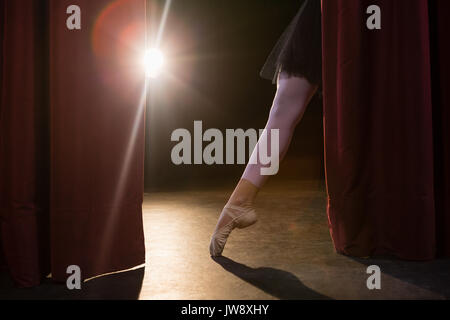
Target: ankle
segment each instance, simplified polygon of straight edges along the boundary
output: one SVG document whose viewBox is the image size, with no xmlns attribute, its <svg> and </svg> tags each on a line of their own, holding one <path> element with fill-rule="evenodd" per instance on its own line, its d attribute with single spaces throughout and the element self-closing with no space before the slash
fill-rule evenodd
<svg viewBox="0 0 450 320">
<path fill-rule="evenodd" d="M 251 182 L 245 179 L 241 179 L 238 184 L 236 188 L 230 198 L 228 202 L 229 205 L 232 205 L 244 207 L 252 207 L 259 190 L 259 188 L 251 183 Z"/>
<path fill-rule="evenodd" d="M 243 207 L 248 207 L 248 206 L 252 207 L 254 203 L 254 200 L 249 198 L 233 198 L 229 200 L 227 204 L 230 205 L 238 206 Z"/>
</svg>

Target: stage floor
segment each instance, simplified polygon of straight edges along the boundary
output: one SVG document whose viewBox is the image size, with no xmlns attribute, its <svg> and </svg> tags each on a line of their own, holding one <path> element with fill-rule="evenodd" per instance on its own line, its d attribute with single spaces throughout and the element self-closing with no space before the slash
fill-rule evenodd
<svg viewBox="0 0 450 320">
<path fill-rule="evenodd" d="M 439 260 L 431 262 L 411 262 L 377 259 L 356 259 L 336 254 L 333 248 L 327 225 L 325 188 L 322 182 L 304 182 L 273 179 L 260 194 L 257 203 L 260 220 L 256 225 L 244 230 L 235 230 L 228 242 L 222 259 L 212 260 L 209 254 L 209 240 L 220 212 L 232 189 L 231 185 L 224 187 L 199 187 L 191 191 L 163 192 L 146 194 L 144 205 L 144 222 L 146 238 L 146 267 L 133 271 L 102 277 L 85 283 L 81 291 L 68 291 L 63 284 L 55 284 L 49 281 L 37 288 L 23 290 L 14 288 L 10 279 L 4 275 L 0 277 L 0 298 L 5 299 L 171 299 L 338 299 L 439 299 L 450 298 L 450 260 Z M 378 265 L 381 269 L 381 290 L 368 290 L 366 283 L 369 276 L 366 272 L 369 265 Z"/>
<path fill-rule="evenodd" d="M 145 299 L 441 299 L 450 296 L 450 260 L 428 262 L 412 262 L 366 259 L 355 259 L 338 254 L 334 251 L 327 224 L 325 186 L 320 182 L 278 181 L 268 184 L 260 194 L 256 205 L 260 218 L 258 223 L 248 229 L 234 231 L 225 248 L 224 257 L 215 261 L 210 257 L 208 249 L 210 237 L 220 212 L 232 189 L 228 187 L 202 189 L 204 190 L 146 194 L 145 198 L 144 213 L 147 253 L 147 266 L 140 298 Z M 369 275 L 366 268 L 371 265 L 377 265 L 382 269 L 381 290 L 369 290 L 366 283 Z"/>
</svg>

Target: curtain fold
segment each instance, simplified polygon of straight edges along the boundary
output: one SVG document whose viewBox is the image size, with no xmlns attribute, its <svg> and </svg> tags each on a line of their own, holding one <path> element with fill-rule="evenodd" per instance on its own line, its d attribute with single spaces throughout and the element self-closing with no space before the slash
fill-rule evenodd
<svg viewBox="0 0 450 320">
<path fill-rule="evenodd" d="M 40 196 L 40 187 L 44 187 L 44 181 L 39 181 L 38 162 L 42 155 L 41 151 L 43 146 L 37 121 L 44 107 L 38 91 L 42 88 L 40 83 L 36 81 L 39 70 L 41 45 L 36 40 L 36 31 L 39 27 L 39 18 L 38 1 L 29 1 L 25 0 L 11 1 L 4 0 L 1 4 L 3 16 L 2 37 L 2 81 L 0 119 L 0 151 L 0 168 L 1 172 L 0 188 L 1 230 L 3 250 L 6 261 L 11 266 L 10 271 L 13 276 L 21 286 L 30 286 L 39 282 L 41 277 L 47 270 L 47 264 L 41 259 L 48 254 L 44 244 L 46 238 L 41 236 L 41 221 L 45 219 L 45 202 Z"/>
<path fill-rule="evenodd" d="M 145 0 L 45 0 L 1 0 L 2 20 L 1 88 L 0 185 L 1 231 L 4 255 L 10 271 L 18 285 L 27 287 L 39 284 L 40 280 L 50 272 L 55 280 L 65 282 L 67 266 L 79 265 L 84 279 L 107 273 L 131 268 L 144 263 L 145 252 L 142 219 L 144 150 L 145 75 L 139 62 L 145 49 Z M 72 4 L 81 8 L 81 30 L 69 30 L 66 25 L 67 9 Z"/>
<path fill-rule="evenodd" d="M 430 1 L 429 5 L 430 21 L 431 49 L 432 65 L 431 63 L 433 106 L 433 114 L 435 158 L 435 183 L 436 205 L 437 247 L 437 251 L 439 255 L 450 256 L 450 63 L 449 59 L 450 55 L 450 43 L 448 40 L 448 32 L 450 28 L 448 17 L 450 13 L 450 2 L 443 0 Z"/>
<path fill-rule="evenodd" d="M 338 252 L 354 256 L 391 255 L 404 259 L 421 260 L 432 259 L 440 254 L 448 254 L 450 226 L 448 222 L 450 215 L 448 203 L 449 194 L 448 127 L 448 100 L 445 95 L 448 88 L 448 44 L 444 38 L 449 26 L 444 16 L 450 14 L 448 2 L 437 0 L 380 0 L 375 3 L 381 8 L 382 30 L 370 30 L 366 27 L 367 9 L 374 2 L 363 0 L 323 0 L 324 122 L 329 225 L 334 244 Z M 438 131 L 437 120 L 441 125 Z"/>
</svg>

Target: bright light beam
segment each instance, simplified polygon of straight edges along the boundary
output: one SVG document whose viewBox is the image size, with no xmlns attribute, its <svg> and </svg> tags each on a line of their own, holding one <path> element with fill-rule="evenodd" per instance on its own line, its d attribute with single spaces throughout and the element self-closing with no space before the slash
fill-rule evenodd
<svg viewBox="0 0 450 320">
<path fill-rule="evenodd" d="M 142 121 L 145 111 L 147 92 L 147 81 L 146 81 L 137 107 L 132 129 L 129 136 L 127 148 L 123 157 L 121 169 L 118 178 L 118 182 L 114 194 L 114 198 L 109 219 L 105 221 L 103 238 L 99 241 L 101 250 L 98 257 L 97 262 L 100 266 L 104 263 L 109 254 L 112 254 L 113 249 L 110 245 L 115 230 L 118 226 L 117 224 L 119 212 L 119 205 L 121 204 L 126 191 L 127 181 L 130 177 L 130 171 L 132 167 L 132 161 L 137 149 L 137 141 L 140 133 Z M 155 43 L 153 47 L 145 52 L 144 60 L 147 76 L 155 79 L 161 72 L 165 63 L 163 53 L 158 49 L 160 45 L 165 28 L 172 0 L 166 0 L 164 9 Z"/>
<path fill-rule="evenodd" d="M 166 0 L 165 5 L 160 23 L 160 24 L 156 40 L 156 42 L 154 45 L 154 47 L 158 48 L 160 45 L 162 39 L 166 24 L 172 1 L 173 0 Z"/>
<path fill-rule="evenodd" d="M 164 55 L 159 48 L 164 32 L 167 22 L 172 0 L 166 0 L 165 3 L 157 35 L 156 40 L 151 49 L 147 50 L 145 54 L 143 63 L 145 67 L 146 73 L 147 78 L 157 78 L 161 73 L 165 63 Z"/>
<path fill-rule="evenodd" d="M 123 201 L 126 190 L 127 182 L 128 179 L 132 178 L 131 171 L 133 165 L 132 162 L 133 158 L 138 150 L 136 141 L 137 142 L 140 132 L 145 110 L 146 100 L 147 82 L 144 87 L 137 107 L 132 129 L 129 136 L 127 148 L 122 160 L 121 169 L 118 178 L 118 182 L 115 189 L 113 201 L 108 219 L 104 221 L 103 230 L 104 230 L 103 237 L 100 241 L 100 252 L 98 252 L 97 264 L 100 266 L 105 263 L 107 257 L 113 255 L 114 248 L 111 247 L 112 239 L 117 228 L 120 228 L 118 221 L 119 216 L 125 208 L 121 208 L 120 205 Z M 114 270 L 115 272 L 120 270 Z"/>
</svg>

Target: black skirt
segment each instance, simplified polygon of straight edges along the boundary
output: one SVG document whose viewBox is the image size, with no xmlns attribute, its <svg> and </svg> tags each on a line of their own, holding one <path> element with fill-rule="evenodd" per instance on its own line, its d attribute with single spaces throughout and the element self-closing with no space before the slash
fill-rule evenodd
<svg viewBox="0 0 450 320">
<path fill-rule="evenodd" d="M 276 83 L 279 73 L 282 72 L 290 76 L 297 76 L 306 78 L 311 83 L 321 86 L 322 82 L 322 39 L 321 16 L 321 0 L 305 0 L 299 11 L 279 40 L 269 56 L 260 73 L 262 77 L 271 80 Z"/>
</svg>

